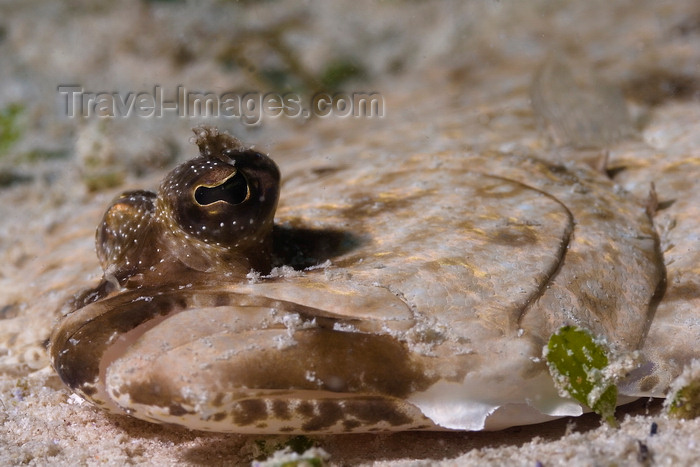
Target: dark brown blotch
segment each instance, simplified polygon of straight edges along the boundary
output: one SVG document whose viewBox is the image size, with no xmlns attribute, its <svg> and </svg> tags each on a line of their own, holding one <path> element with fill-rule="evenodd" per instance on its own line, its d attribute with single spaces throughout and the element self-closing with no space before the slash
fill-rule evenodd
<svg viewBox="0 0 700 467">
<path fill-rule="evenodd" d="M 307 401 L 302 401 L 299 405 L 296 410 L 297 413 L 303 416 L 308 418 L 313 416 L 314 414 L 314 405 Z"/>
<path fill-rule="evenodd" d="M 538 240 L 538 232 L 533 228 L 529 226 L 519 225 L 512 225 L 498 230 L 495 235 L 489 236 L 492 242 L 498 245 L 518 247 L 536 244 Z"/>
<path fill-rule="evenodd" d="M 87 396 L 93 396 L 97 391 L 95 387 L 91 384 L 87 385 L 77 386 L 79 387 L 75 388 Z"/>
<path fill-rule="evenodd" d="M 318 432 L 333 426 L 344 417 L 343 410 L 337 401 L 322 401 L 318 403 L 318 415 L 315 415 L 305 422 L 301 427 L 303 431 L 310 432 Z"/>
<path fill-rule="evenodd" d="M 410 424 L 413 420 L 402 411 L 400 409 L 398 404 L 392 400 L 380 398 L 354 398 L 344 403 L 346 413 L 356 418 L 366 425 L 376 425 L 381 422 L 386 422 L 393 426 L 397 426 Z"/>
<path fill-rule="evenodd" d="M 294 335 L 298 344 L 281 352 L 276 349 L 265 349 L 258 352 L 251 351 L 248 357 L 237 361 L 222 372 L 222 380 L 233 386 L 243 386 L 253 389 L 278 389 L 319 390 L 318 384 L 307 379 L 307 371 L 312 367 L 318 380 L 333 383 L 321 389 L 335 391 L 339 387 L 335 382 L 342 381 L 343 392 L 384 395 L 402 398 L 414 391 L 425 390 L 437 377 L 428 378 L 421 360 L 410 353 L 406 345 L 391 336 L 351 333 L 318 328 L 299 331 Z"/>
<path fill-rule="evenodd" d="M 256 399 L 246 399 L 248 400 L 243 400 L 237 403 L 237 407 L 233 409 L 232 414 L 234 423 L 239 426 L 247 426 L 260 421 L 267 419 L 267 408 L 264 401 Z"/>
<path fill-rule="evenodd" d="M 283 420 L 288 420 L 291 418 L 291 414 L 289 410 L 289 405 L 287 401 L 279 400 L 274 400 L 272 404 L 272 410 L 274 415 L 276 419 Z"/>
<path fill-rule="evenodd" d="M 150 379 L 149 380 L 129 383 L 119 388 L 120 392 L 128 395 L 132 403 L 141 405 L 159 407 L 168 407 L 169 411 L 181 412 L 181 405 L 184 401 L 177 390 L 175 390 L 170 386 L 168 381 L 158 381 Z"/>
<path fill-rule="evenodd" d="M 214 302 L 213 306 L 216 307 L 220 307 L 227 306 L 231 304 L 231 295 L 227 293 L 223 292 L 219 293 L 214 294 L 213 302 Z"/>
<path fill-rule="evenodd" d="M 362 423 L 357 420 L 351 420 L 347 419 L 342 422 L 345 431 L 347 432 L 351 432 L 361 425 L 361 424 Z"/>
</svg>

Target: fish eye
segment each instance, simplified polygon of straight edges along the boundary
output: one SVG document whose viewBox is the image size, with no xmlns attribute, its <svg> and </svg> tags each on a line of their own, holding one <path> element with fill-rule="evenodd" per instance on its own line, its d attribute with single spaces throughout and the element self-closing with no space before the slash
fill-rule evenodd
<svg viewBox="0 0 700 467">
<path fill-rule="evenodd" d="M 241 171 L 236 171 L 235 173 L 220 184 L 215 186 L 200 186 L 196 188 L 194 195 L 195 200 L 199 205 L 206 206 L 221 201 L 225 202 L 232 205 L 237 205 L 242 203 L 250 197 L 250 193 L 248 181 Z"/>
</svg>

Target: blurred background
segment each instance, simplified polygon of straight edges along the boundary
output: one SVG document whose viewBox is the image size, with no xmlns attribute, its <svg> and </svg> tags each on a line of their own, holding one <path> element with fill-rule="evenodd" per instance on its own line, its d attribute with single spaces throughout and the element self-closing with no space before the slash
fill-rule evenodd
<svg viewBox="0 0 700 467">
<path fill-rule="evenodd" d="M 551 54 L 565 55 L 572 66 L 616 85 L 632 106 L 653 107 L 668 99 L 698 99 L 700 8 L 696 2 L 535 0 L 528 2 L 492 1 L 336 1 L 300 2 L 284 0 L 192 2 L 173 0 L 82 1 L 48 2 L 3 0 L 0 4 L 0 189 L 32 181 L 42 172 L 69 168 L 89 192 L 123 184 L 126 179 L 164 168 L 193 153 L 187 142 L 190 127 L 203 123 L 214 124 L 270 151 L 280 144 L 298 147 L 322 137 L 314 149 L 347 134 L 378 127 L 393 128 L 408 120 L 418 122 L 402 139 L 434 140 L 436 119 L 452 110 L 492 124 L 494 102 L 511 97 L 509 119 L 529 111 L 528 87 L 537 68 Z M 190 115 L 167 109 L 158 117 L 119 112 L 113 117 L 82 112 L 67 115 L 69 94 L 58 87 L 90 93 L 107 93 L 125 100 L 142 92 L 153 96 L 159 87 L 163 100 L 175 101 L 179 89 L 210 95 L 263 96 L 266 92 L 299 96 L 301 108 L 308 111 L 317 92 L 371 92 L 381 96 L 383 115 L 378 118 L 286 115 L 257 118 Z M 488 143 L 475 144 L 482 136 L 466 135 L 479 150 Z"/>
</svg>

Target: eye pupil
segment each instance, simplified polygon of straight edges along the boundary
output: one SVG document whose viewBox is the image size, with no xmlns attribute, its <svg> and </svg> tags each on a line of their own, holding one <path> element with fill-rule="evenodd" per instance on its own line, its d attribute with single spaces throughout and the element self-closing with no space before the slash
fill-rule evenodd
<svg viewBox="0 0 700 467">
<path fill-rule="evenodd" d="M 200 186 L 195 191 L 195 200 L 201 205 L 208 205 L 220 201 L 235 205 L 241 203 L 247 199 L 248 195 L 248 183 L 243 173 L 237 172 L 234 176 L 230 177 L 221 184 L 217 186 L 211 187 Z"/>
</svg>

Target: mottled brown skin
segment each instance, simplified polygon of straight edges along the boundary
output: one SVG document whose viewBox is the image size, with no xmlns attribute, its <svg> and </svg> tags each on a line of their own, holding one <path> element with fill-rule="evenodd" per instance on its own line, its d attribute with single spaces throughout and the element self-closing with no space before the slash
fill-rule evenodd
<svg viewBox="0 0 700 467">
<path fill-rule="evenodd" d="M 209 128 L 194 129 L 201 155 L 177 167 L 166 177 L 157 193 L 142 190 L 126 192 L 119 196 L 106 211 L 96 233 L 97 256 L 105 272 L 103 281 L 96 288 L 78 295 L 70 306 L 83 312 L 69 314 L 51 338 L 51 349 L 54 366 L 66 384 L 89 398 L 95 394 L 102 354 L 107 350 L 113 332 L 125 333 L 154 318 L 187 307 L 182 295 L 167 292 L 180 289 L 183 284 L 199 284 L 234 277 L 239 280 L 252 269 L 265 272 L 270 270 L 273 220 L 279 196 L 279 169 L 269 157 L 244 147 L 237 139 Z M 156 297 L 163 294 L 167 298 L 144 301 L 138 299 L 143 296 Z M 92 313 L 83 311 L 87 305 L 95 302 Z"/>
<path fill-rule="evenodd" d="M 106 211 L 96 231 L 96 248 L 98 259 L 105 272 L 103 281 L 95 289 L 79 294 L 71 305 L 76 310 L 105 298 L 119 288 L 138 290 L 150 284 L 156 284 L 162 291 L 206 274 L 244 274 L 254 267 L 269 270 L 272 223 L 279 195 L 279 170 L 269 157 L 243 147 L 239 141 L 227 135 L 219 135 L 215 129 L 200 128 L 195 130 L 200 156 L 179 166 L 166 177 L 158 193 L 140 190 L 122 193 Z M 116 328 L 123 333 L 156 316 L 170 311 L 175 304 L 168 303 L 162 307 L 149 308 L 149 302 L 141 302 L 147 307 L 111 305 L 95 317 L 71 314 L 62 324 L 67 333 L 55 332 L 51 339 L 52 358 L 59 375 L 71 387 L 87 395 L 93 394 L 98 374 L 99 358 L 84 358 L 95 353 L 90 347 L 96 342 L 105 341 Z M 70 339 L 89 347 L 68 352 L 63 348 Z M 117 302 L 126 296 L 122 294 L 116 297 Z M 77 318 L 76 326 L 69 324 Z"/>
<path fill-rule="evenodd" d="M 266 156 L 245 148 L 234 138 L 211 129 L 198 129 L 196 133 L 201 156 L 177 167 L 166 177 L 157 194 L 146 191 L 125 192 L 108 208 L 96 232 L 97 255 L 109 281 L 115 279 L 120 285 L 132 288 L 149 283 L 181 282 L 177 273 L 190 270 L 191 273 L 230 274 L 241 277 L 253 269 L 267 274 L 271 266 L 273 219 L 279 196 L 279 170 L 273 161 Z"/>
<path fill-rule="evenodd" d="M 543 344 L 562 324 L 583 326 L 625 352 L 639 348 L 653 311 L 650 305 L 662 277 L 658 242 L 642 206 L 615 190 L 608 180 L 584 168 L 553 167 L 533 159 L 497 155 L 397 155 L 396 164 L 377 165 L 359 159 L 355 166 L 316 170 L 285 182 L 286 199 L 276 216 L 280 224 L 273 229 L 280 174 L 272 161 L 211 128 L 196 132 L 201 155 L 173 170 L 156 193 L 132 192 L 121 196 L 108 210 L 97 234 L 98 255 L 106 273 L 101 285 L 77 298 L 72 311 L 59 323 L 51 338 L 52 365 L 69 388 L 105 409 L 156 422 L 175 423 L 195 429 L 249 433 L 315 433 L 448 428 L 478 430 L 542 421 L 570 409 L 559 397 L 540 354 Z M 296 273 L 255 279 L 250 270 L 267 273 L 272 265 L 294 265 Z M 333 266 L 299 271 L 331 259 Z"/>
<path fill-rule="evenodd" d="M 246 148 L 236 139 L 208 127 L 194 130 L 201 155 L 175 168 L 164 180 L 158 192 L 132 191 L 121 194 L 106 211 L 96 233 L 96 251 L 106 275 L 100 285 L 79 295 L 71 306 L 77 310 L 67 315 L 51 337 L 51 354 L 54 367 L 66 385 L 99 406 L 116 413 L 126 413 L 109 398 L 119 397 L 119 391 L 128 392 L 134 405 L 159 406 L 167 399 L 169 415 L 184 418 L 195 414 L 179 405 L 177 391 L 167 389 L 168 374 L 156 383 L 123 385 L 108 395 L 103 392 L 106 362 L 111 360 L 113 338 L 140 329 L 139 334 L 164 317 L 203 306 L 267 307 L 309 316 L 316 324 L 320 310 L 308 310 L 301 305 L 223 291 L 221 283 L 242 281 L 251 269 L 264 274 L 270 271 L 273 258 L 273 220 L 279 196 L 280 171 L 269 157 Z M 311 389 L 302 364 L 289 382 L 270 383 L 269 375 L 289 372 L 289 364 L 274 370 L 282 361 L 262 356 L 237 369 L 225 369 L 224 376 L 248 387 L 284 389 L 281 399 L 269 396 L 270 412 L 260 400 L 241 400 L 226 411 L 214 413 L 210 418 L 220 424 L 230 417 L 232 426 L 245 428 L 255 423 L 255 428 L 265 431 L 268 417 L 281 425 L 276 432 L 300 432 L 300 427 L 284 422 L 292 417 L 302 421 L 302 432 L 318 432 L 336 426 L 346 431 L 382 423 L 402 429 L 433 426 L 415 409 L 399 399 L 419 381 L 427 381 L 420 368 L 412 364 L 405 346 L 387 336 L 360 336 L 360 340 L 344 338 L 344 333 L 310 333 L 299 341 L 289 358 L 298 361 L 318 355 L 326 361 L 328 375 L 351 354 L 359 364 L 354 373 L 368 379 L 339 381 L 335 391 L 350 390 L 368 394 L 381 393 L 382 397 L 367 396 L 353 402 L 340 401 L 340 397 L 318 401 L 298 400 L 285 395 L 290 387 Z M 322 238 L 312 231 L 280 229 L 277 236 L 279 255 L 292 259 L 300 253 L 307 261 L 314 250 L 324 255 L 325 244 L 339 241 L 330 230 Z M 373 369 L 365 363 L 375 357 L 382 363 Z M 385 373 L 384 363 L 390 362 L 396 372 Z M 195 290 L 182 293 L 184 283 Z M 216 430 L 205 422 L 198 428 Z M 148 414 L 137 414 L 141 418 L 149 420 Z"/>
</svg>

